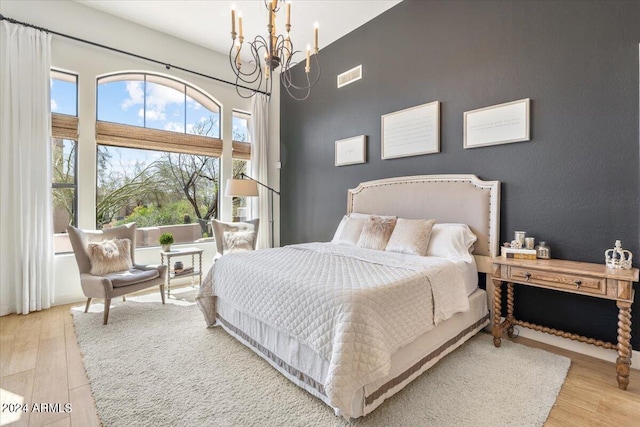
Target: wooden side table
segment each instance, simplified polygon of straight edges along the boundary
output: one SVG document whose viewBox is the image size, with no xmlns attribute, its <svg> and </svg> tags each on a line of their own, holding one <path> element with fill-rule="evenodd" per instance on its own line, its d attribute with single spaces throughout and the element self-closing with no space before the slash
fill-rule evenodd
<svg viewBox="0 0 640 427">
<path fill-rule="evenodd" d="M 199 278 L 199 284 L 202 284 L 202 257 L 203 249 L 192 247 L 186 247 L 184 248 L 174 249 L 170 251 L 161 250 L 161 263 L 166 265 L 167 267 L 168 272 L 166 276 L 165 281 L 167 292 L 167 296 L 170 297 L 170 286 L 171 280 L 180 277 L 192 277 L 192 286 L 196 285 L 195 284 L 194 280 L 197 275 Z M 171 258 L 178 257 L 188 256 L 191 255 L 191 268 L 193 268 L 192 272 L 184 274 L 176 274 L 171 264 Z M 196 255 L 198 258 L 198 264 L 196 267 L 195 259 Z M 166 259 L 166 264 L 165 263 L 165 257 Z"/>
<path fill-rule="evenodd" d="M 493 326 L 494 346 L 500 347 L 503 330 L 506 330 L 509 337 L 513 337 L 513 329 L 516 325 L 602 347 L 608 349 L 616 349 L 618 354 L 616 363 L 617 379 L 620 390 L 626 390 L 629 382 L 632 348 L 630 343 L 631 335 L 631 307 L 634 297 L 633 282 L 639 281 L 639 270 L 635 268 L 629 270 L 617 269 L 608 269 L 605 265 L 561 260 L 534 260 L 493 258 L 492 279 L 494 286 L 494 311 Z M 571 333 L 518 320 L 514 316 L 514 284 L 549 289 L 562 292 L 578 294 L 615 301 L 619 310 L 617 344 L 601 341 Z M 507 317 L 501 322 L 502 282 L 507 282 Z"/>
</svg>

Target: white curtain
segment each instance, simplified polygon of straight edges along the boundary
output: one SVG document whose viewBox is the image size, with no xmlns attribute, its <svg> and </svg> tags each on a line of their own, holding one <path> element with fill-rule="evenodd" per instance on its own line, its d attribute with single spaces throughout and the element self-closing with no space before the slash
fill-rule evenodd
<svg viewBox="0 0 640 427">
<path fill-rule="evenodd" d="M 26 314 L 33 311 L 49 308 L 53 300 L 53 241 L 50 144 L 51 121 L 50 100 L 51 37 L 48 33 L 3 21 L 0 30 L 0 238 L 0 315 L 14 312 Z"/>
<path fill-rule="evenodd" d="M 252 143 L 251 156 L 251 171 L 250 176 L 265 185 L 269 186 L 268 173 L 268 163 L 267 159 L 268 149 L 268 97 L 263 94 L 256 94 L 252 97 L 251 106 L 252 123 L 251 130 L 251 139 Z M 257 248 L 270 248 L 271 234 L 270 202 L 273 196 L 269 190 L 259 185 L 259 195 L 258 200 L 252 201 L 252 218 L 259 218 L 260 220 L 257 242 Z"/>
</svg>

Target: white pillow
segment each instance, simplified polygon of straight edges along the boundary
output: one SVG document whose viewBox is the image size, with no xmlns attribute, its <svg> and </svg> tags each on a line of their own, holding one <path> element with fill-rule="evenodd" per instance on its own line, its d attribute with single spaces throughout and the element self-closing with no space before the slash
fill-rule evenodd
<svg viewBox="0 0 640 427">
<path fill-rule="evenodd" d="M 357 237 L 352 235 L 342 237 L 343 232 L 346 225 L 350 218 L 353 219 L 367 219 L 372 215 L 355 212 L 351 212 L 353 213 L 344 216 L 338 226 L 331 242 L 333 243 L 355 245 L 358 240 L 363 225 L 364 227 L 364 222 L 357 221 L 357 227 L 355 223 L 350 225 L 350 228 L 354 227 L 356 228 L 348 231 L 354 231 L 354 235 L 357 230 Z M 389 218 L 395 218 L 394 216 Z M 359 228 L 359 232 L 357 229 Z"/>
<path fill-rule="evenodd" d="M 427 256 L 434 256 L 446 258 L 462 258 L 466 260 L 470 260 L 473 249 L 473 243 L 478 239 L 466 224 L 435 224 L 433 227 L 431 237 L 427 251 Z"/>
<path fill-rule="evenodd" d="M 423 256 L 427 255 L 427 250 L 435 220 L 420 219 L 416 220 L 398 218 L 395 227 L 387 244 L 385 249 L 386 251 Z"/>
<path fill-rule="evenodd" d="M 358 241 L 363 228 L 369 216 L 350 216 L 345 216 L 339 225 L 333 238 L 331 243 L 350 245 L 356 245 Z"/>
</svg>

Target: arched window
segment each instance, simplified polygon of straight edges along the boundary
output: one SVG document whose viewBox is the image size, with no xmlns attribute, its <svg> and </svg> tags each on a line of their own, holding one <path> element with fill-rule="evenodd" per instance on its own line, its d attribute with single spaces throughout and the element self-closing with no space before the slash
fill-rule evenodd
<svg viewBox="0 0 640 427">
<path fill-rule="evenodd" d="M 96 220 L 98 228 L 134 221 L 144 230 L 138 240 L 138 246 L 158 246 L 158 232 L 172 232 L 175 243 L 187 243 L 208 236 L 210 218 L 218 218 L 219 192 L 219 157 L 222 152 L 220 121 L 220 105 L 202 91 L 184 82 L 164 76 L 147 73 L 120 73 L 101 77 L 97 82 L 97 116 L 96 131 L 98 147 L 97 200 Z"/>
</svg>

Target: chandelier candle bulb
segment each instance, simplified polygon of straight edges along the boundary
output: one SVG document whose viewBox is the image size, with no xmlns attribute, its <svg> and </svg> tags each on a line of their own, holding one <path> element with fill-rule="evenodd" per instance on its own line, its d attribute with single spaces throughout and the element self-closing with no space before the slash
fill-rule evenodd
<svg viewBox="0 0 640 427">
<path fill-rule="evenodd" d="M 310 54 L 311 48 L 309 44 L 307 44 L 306 63 L 305 72 L 308 74 L 310 71 Z"/>
<path fill-rule="evenodd" d="M 289 28 L 290 24 L 290 18 L 291 4 L 288 0 L 286 3 L 286 24 Z"/>
<path fill-rule="evenodd" d="M 276 15 L 274 11 L 273 14 L 273 24 L 272 31 L 273 47 L 275 51 L 276 40 L 277 38 L 276 21 Z"/>
<path fill-rule="evenodd" d="M 239 29 L 239 33 L 240 39 L 243 39 L 243 16 L 241 11 L 239 12 L 238 13 Z"/>
<path fill-rule="evenodd" d="M 231 7 L 231 14 L 232 32 L 232 38 L 235 39 L 235 19 L 236 7 L 237 6 L 233 5 Z"/>
<path fill-rule="evenodd" d="M 319 49 L 318 48 L 318 39 L 319 23 L 316 21 L 314 24 L 314 30 L 315 48 L 315 53 L 317 54 Z"/>
</svg>

